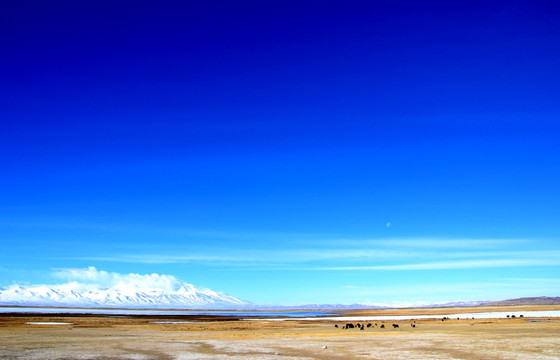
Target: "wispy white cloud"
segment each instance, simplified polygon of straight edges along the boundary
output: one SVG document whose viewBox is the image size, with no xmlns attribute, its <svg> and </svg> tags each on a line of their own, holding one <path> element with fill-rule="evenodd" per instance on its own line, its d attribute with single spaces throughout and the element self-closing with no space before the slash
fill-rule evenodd
<svg viewBox="0 0 560 360">
<path fill-rule="evenodd" d="M 522 282 L 526 283 L 535 284 L 543 283 L 550 284 L 557 284 L 559 289 L 560 289 L 560 279 L 542 278 L 504 278 L 503 280 L 518 284 Z"/>
<path fill-rule="evenodd" d="M 216 265 L 224 263 L 235 263 L 258 264 L 266 263 L 273 264 L 283 264 L 300 263 L 329 260 L 376 259 L 389 259 L 415 257 L 418 256 L 418 252 L 408 251 L 401 251 L 370 249 L 345 249 L 338 248 L 334 249 L 314 249 L 270 250 L 250 250 L 238 252 L 230 252 L 226 255 L 213 250 L 208 250 L 199 254 L 187 255 L 130 254 L 125 254 L 117 256 L 85 257 L 80 260 L 103 261 L 137 263 L 208 263 Z M 211 251 L 213 255 L 208 254 Z"/>
<path fill-rule="evenodd" d="M 366 248 L 370 247 L 383 248 L 432 249 L 491 249 L 512 247 L 536 242 L 540 239 L 498 238 L 468 238 L 420 237 L 371 238 L 365 237 L 345 237 L 334 234 L 295 232 L 244 230 L 221 230 L 175 227 L 158 227 L 141 224 L 124 224 L 71 221 L 64 219 L 49 219 L 47 220 L 26 221 L 16 220 L 5 221 L 0 220 L 0 226 L 35 228 L 89 230 L 114 233 L 149 234 L 155 236 L 166 236 L 170 235 L 175 238 L 180 237 L 204 241 L 214 239 L 273 240 L 288 244 L 307 245 L 313 247 L 328 246 L 352 248 Z"/>
<path fill-rule="evenodd" d="M 241 256 L 215 255 L 208 255 L 204 254 L 196 255 L 161 255 L 155 254 L 151 255 L 129 254 L 130 255 L 125 254 L 123 255 L 101 256 L 95 257 L 89 257 L 73 258 L 82 260 L 112 262 L 147 264 L 164 264 L 187 263 L 207 263 L 217 265 L 223 263 L 249 262 L 254 260 L 253 258 Z"/>
<path fill-rule="evenodd" d="M 0 226 L 5 227 L 9 227 L 70 230 L 88 230 L 102 232 L 137 234 L 149 234 L 155 236 L 170 236 L 205 240 L 212 239 L 245 239 L 249 240 L 266 239 L 272 239 L 290 242 L 291 241 L 301 242 L 310 239 L 322 238 L 326 236 L 325 234 L 318 234 L 299 232 L 265 231 L 249 230 L 221 230 L 198 228 L 166 226 L 168 227 L 156 226 L 151 226 L 143 224 L 128 224 L 105 222 L 96 222 L 72 221 L 65 219 L 55 219 L 28 221 L 24 221 L 16 219 L 10 219 L 10 221 L 0 219 Z"/>
<path fill-rule="evenodd" d="M 418 237 L 414 238 L 394 238 L 372 239 L 364 238 L 360 239 L 352 238 L 344 238 L 326 239 L 316 241 L 314 243 L 334 246 L 342 244 L 347 247 L 361 247 L 396 248 L 419 249 L 441 249 L 445 250 L 460 249 L 505 249 L 527 244 L 535 241 L 528 239 L 495 239 L 447 238 L 425 237 Z"/>
<path fill-rule="evenodd" d="M 266 269 L 313 270 L 433 270 L 480 268 L 543 266 L 560 266 L 560 250 L 552 249 L 545 251 L 502 251 L 490 250 L 468 251 L 441 251 L 409 249 L 361 249 L 331 248 L 329 249 L 253 250 L 223 253 L 216 251 L 207 250 L 198 254 L 183 255 L 149 254 L 127 254 L 102 257 L 85 257 L 80 260 L 152 264 L 189 263 L 210 266 L 223 266 Z M 324 266 L 325 263 L 332 263 L 332 266 Z"/>
<path fill-rule="evenodd" d="M 324 267 L 308 268 L 308 270 L 346 271 L 367 270 L 392 270 L 396 271 L 415 270 L 441 270 L 464 269 L 486 268 L 509 267 L 547 266 L 560 266 L 560 258 L 546 258 L 544 259 L 487 259 L 481 260 L 473 259 L 452 261 L 440 262 L 429 262 L 423 263 L 401 264 L 378 265 L 366 266 L 346 266 Z"/>
</svg>

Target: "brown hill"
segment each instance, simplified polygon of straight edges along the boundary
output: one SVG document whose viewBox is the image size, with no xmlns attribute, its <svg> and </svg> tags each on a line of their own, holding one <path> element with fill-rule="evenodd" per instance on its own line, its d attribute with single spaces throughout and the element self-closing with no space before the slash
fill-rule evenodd
<svg viewBox="0 0 560 360">
<path fill-rule="evenodd" d="M 545 296 L 541 297 L 526 297 L 520 298 L 495 301 L 484 304 L 484 306 L 497 306 L 520 305 L 555 305 L 560 304 L 560 297 L 548 297 Z"/>
</svg>

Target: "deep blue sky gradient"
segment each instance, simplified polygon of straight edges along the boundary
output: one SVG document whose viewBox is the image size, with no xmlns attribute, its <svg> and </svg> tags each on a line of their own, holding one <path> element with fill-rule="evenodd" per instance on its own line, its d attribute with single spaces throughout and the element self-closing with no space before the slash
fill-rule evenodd
<svg viewBox="0 0 560 360">
<path fill-rule="evenodd" d="M 0 164 L 0 285 L 48 282 L 49 269 L 93 266 L 110 271 L 172 274 L 187 281 L 258 302 L 299 303 L 303 302 L 428 301 L 530 295 L 558 295 L 560 262 L 551 260 L 560 252 L 560 141 L 560 14 L 558 5 L 549 1 L 454 2 L 396 1 L 356 2 L 239 2 L 132 3 L 6 3 L 0 12 Z M 478 265 L 426 270 L 364 269 L 370 267 L 483 259 L 512 260 L 516 265 Z M 515 286 L 490 294 L 487 289 L 514 279 L 541 285 L 538 289 Z M 463 284 L 453 296 L 444 294 L 448 283 Z M 413 300 L 406 296 L 409 287 L 419 287 Z M 542 266 L 535 265 L 542 254 L 549 254 Z M 373 255 L 343 255 L 345 250 Z M 319 251 L 331 251 L 331 255 L 318 259 Z M 398 251 L 399 255 L 381 256 L 384 251 Z"/>
</svg>

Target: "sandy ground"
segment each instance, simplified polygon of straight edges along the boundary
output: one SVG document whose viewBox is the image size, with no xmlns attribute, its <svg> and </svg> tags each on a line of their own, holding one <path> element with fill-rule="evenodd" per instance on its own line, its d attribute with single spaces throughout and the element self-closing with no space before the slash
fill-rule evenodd
<svg viewBox="0 0 560 360">
<path fill-rule="evenodd" d="M 428 319 L 415 321 L 416 328 L 411 327 L 412 321 L 384 321 L 363 330 L 340 328 L 345 323 L 330 321 L 245 321 L 234 319 L 220 319 L 216 321 L 192 317 L 153 317 L 135 316 L 131 317 L 40 315 L 0 315 L 0 359 L 160 359 L 164 360 L 181 359 L 398 359 L 560 359 L 560 318 L 534 318 L 455 320 Z M 357 311 L 352 313 L 370 315 L 437 314 L 480 311 L 481 308 L 423 309 Z M 488 311 L 559 310 L 558 306 L 533 306 L 529 307 L 493 307 Z M 153 321 L 198 321 L 193 323 L 157 324 Z M 29 322 L 72 323 L 63 325 L 36 325 Z M 392 323 L 399 324 L 399 328 L 393 328 Z M 382 322 L 387 328 L 380 329 Z"/>
</svg>

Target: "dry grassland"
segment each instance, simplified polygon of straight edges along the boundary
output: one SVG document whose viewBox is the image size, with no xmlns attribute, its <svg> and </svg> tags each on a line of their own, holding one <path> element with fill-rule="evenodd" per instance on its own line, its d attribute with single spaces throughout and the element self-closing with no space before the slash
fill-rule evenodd
<svg viewBox="0 0 560 360">
<path fill-rule="evenodd" d="M 385 324 L 386 330 L 375 326 L 363 330 L 334 328 L 334 321 L 246 321 L 228 318 L 212 319 L 188 316 L 158 317 L 135 316 L 127 317 L 50 315 L 0 315 L 0 359 L 92 359 L 103 360 L 126 359 L 136 360 L 145 359 L 177 360 L 184 359 L 322 359 L 326 360 L 361 359 L 560 359 L 560 318 L 537 318 L 454 320 L 442 321 L 438 319 L 416 320 L 415 329 L 410 326 L 413 321 L 377 321 L 378 325 Z M 358 314 L 365 315 L 443 314 L 481 311 L 477 308 L 385 310 L 344 312 L 345 316 Z M 559 306 L 542 306 L 518 307 L 492 307 L 489 311 L 559 310 Z M 28 322 L 67 322 L 73 325 L 29 325 Z M 200 321 L 195 323 L 157 324 L 153 321 Z M 392 323 L 399 323 L 399 328 L 392 328 Z"/>
</svg>

